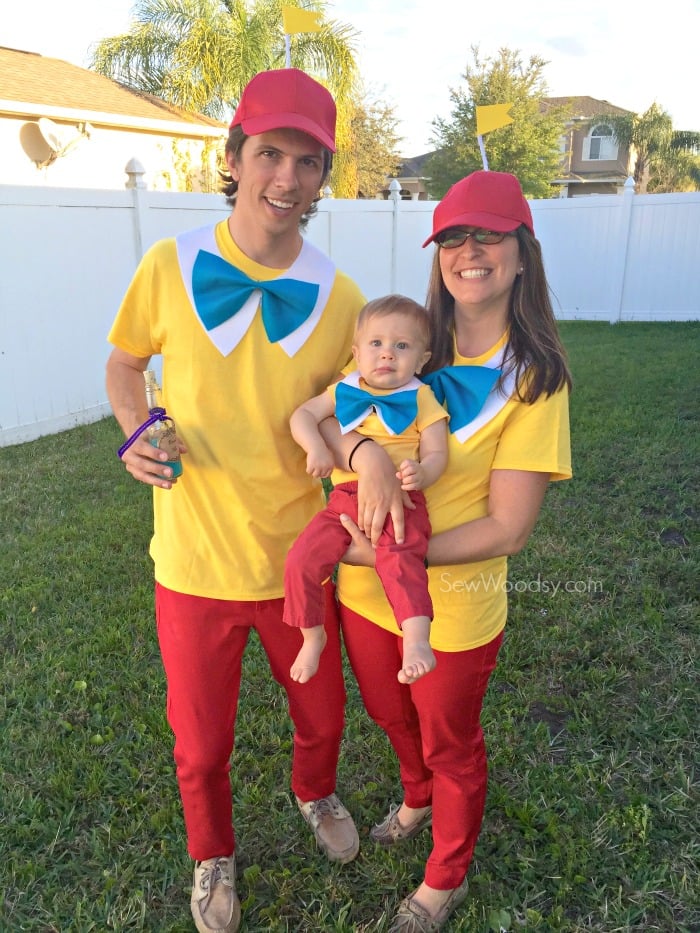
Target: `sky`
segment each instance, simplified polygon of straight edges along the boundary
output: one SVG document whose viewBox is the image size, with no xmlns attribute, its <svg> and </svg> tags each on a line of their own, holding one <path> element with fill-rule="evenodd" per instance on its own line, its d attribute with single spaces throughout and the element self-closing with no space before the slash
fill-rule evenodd
<svg viewBox="0 0 700 933">
<path fill-rule="evenodd" d="M 389 105 L 396 116 L 401 156 L 412 157 L 431 150 L 432 122 L 436 117 L 449 120 L 451 113 L 450 89 L 466 87 L 462 74 L 472 59 L 471 46 L 478 45 L 481 59 L 496 56 L 500 47 L 518 51 L 525 64 L 533 54 L 548 62 L 542 73 L 550 96 L 590 96 L 641 114 L 654 102 L 670 113 L 675 129 L 700 131 L 700 91 L 693 72 L 700 26 L 700 0 L 671 0 L 668 14 L 644 15 L 635 7 L 606 0 L 590 0 L 585 4 L 570 5 L 564 0 L 507 0 L 480 4 L 451 0 L 327 0 L 326 17 L 354 28 L 356 57 L 369 95 Z M 0 45 L 62 59 L 85 68 L 89 63 L 89 46 L 100 39 L 128 31 L 133 0 L 34 0 L 30 3 L 7 2 L 0 18 Z"/>
</svg>

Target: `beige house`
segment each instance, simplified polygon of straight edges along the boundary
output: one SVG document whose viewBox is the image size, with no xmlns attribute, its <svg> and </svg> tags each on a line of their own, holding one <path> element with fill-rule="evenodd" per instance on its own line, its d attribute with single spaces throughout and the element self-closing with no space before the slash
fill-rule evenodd
<svg viewBox="0 0 700 933">
<path fill-rule="evenodd" d="M 582 195 L 620 193 L 626 180 L 633 173 L 634 163 L 628 148 L 621 147 L 615 142 L 610 125 L 605 122 L 604 115 L 621 115 L 629 112 L 606 101 L 588 97 L 557 97 L 543 99 L 542 106 L 545 110 L 554 107 L 567 107 L 571 114 L 560 141 L 561 171 L 551 182 L 560 197 L 574 197 Z M 405 200 L 424 200 L 428 198 L 424 166 L 431 153 L 405 159 L 400 165 L 401 173 L 397 178 L 401 188 L 401 198 Z M 388 178 L 386 188 L 377 196 L 386 199 L 389 195 Z"/>
<path fill-rule="evenodd" d="M 618 116 L 631 113 L 606 101 L 585 96 L 545 98 L 542 108 L 567 107 L 571 114 L 560 142 L 561 160 L 561 172 L 552 182 L 561 197 L 574 197 L 591 194 L 613 194 L 622 192 L 625 181 L 633 173 L 634 163 L 629 149 L 618 144 L 614 138 L 612 127 L 605 120 L 606 115 Z"/>
<path fill-rule="evenodd" d="M 432 153 L 428 153 L 403 160 L 399 165 L 401 173 L 397 178 L 400 185 L 400 195 L 402 200 L 428 200 L 426 185 L 427 178 L 423 173 L 423 166 Z M 377 196 L 386 200 L 390 196 L 389 184 L 392 179 L 387 179 L 387 186 Z"/>
<path fill-rule="evenodd" d="M 147 94 L 137 92 L 101 75 L 60 60 L 28 52 L 0 47 L 0 150 L 2 154 L 0 184 L 121 189 L 126 183 L 125 165 L 134 158 L 144 166 L 146 187 L 158 190 L 217 190 L 216 154 L 228 132 L 227 125 L 199 114 L 190 114 Z"/>
</svg>

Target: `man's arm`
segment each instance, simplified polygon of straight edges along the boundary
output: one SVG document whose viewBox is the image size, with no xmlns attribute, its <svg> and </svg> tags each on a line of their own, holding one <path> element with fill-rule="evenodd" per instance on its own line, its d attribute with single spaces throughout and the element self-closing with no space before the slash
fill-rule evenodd
<svg viewBox="0 0 700 933">
<path fill-rule="evenodd" d="M 108 358 L 106 370 L 106 385 L 108 397 L 115 417 L 126 437 L 130 437 L 148 418 L 143 374 L 151 357 L 136 357 L 116 347 Z M 168 459 L 168 453 L 152 446 L 145 431 L 124 453 L 121 458 L 128 472 L 138 481 L 170 490 L 177 480 L 172 480 L 172 468 L 162 466 L 162 462 Z M 185 452 L 184 445 L 180 444 L 181 451 Z"/>
</svg>

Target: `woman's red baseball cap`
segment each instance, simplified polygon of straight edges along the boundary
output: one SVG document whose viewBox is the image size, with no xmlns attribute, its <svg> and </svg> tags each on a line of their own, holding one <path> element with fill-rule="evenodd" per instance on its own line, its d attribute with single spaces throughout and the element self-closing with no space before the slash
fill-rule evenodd
<svg viewBox="0 0 700 933">
<path fill-rule="evenodd" d="M 287 128 L 297 129 L 311 136 L 332 152 L 335 152 L 336 105 L 329 91 L 303 71 L 293 68 L 264 71 L 254 76 L 244 89 L 230 127 L 240 125 L 247 136 L 254 136 L 271 130 Z"/>
<path fill-rule="evenodd" d="M 440 232 L 453 227 L 472 226 L 505 233 L 524 225 L 534 234 L 532 215 L 517 178 L 509 173 L 490 171 L 475 171 L 452 186 L 434 210 L 432 235 L 423 243 L 423 247 L 431 243 Z"/>
</svg>

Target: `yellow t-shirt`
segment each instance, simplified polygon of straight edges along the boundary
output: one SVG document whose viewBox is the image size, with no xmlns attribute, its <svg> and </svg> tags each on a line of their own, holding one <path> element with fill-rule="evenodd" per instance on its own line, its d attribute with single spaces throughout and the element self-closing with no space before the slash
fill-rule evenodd
<svg viewBox="0 0 700 933">
<path fill-rule="evenodd" d="M 324 503 L 321 483 L 305 474 L 305 453 L 290 436 L 289 419 L 293 410 L 305 400 L 323 391 L 349 361 L 356 317 L 365 300 L 354 282 L 336 270 L 327 306 L 306 341 L 291 358 L 279 344 L 270 343 L 263 326 L 259 308 L 239 344 L 225 356 L 213 344 L 191 306 L 180 271 L 174 239 L 157 242 L 144 257 L 122 303 L 108 338 L 116 346 L 138 357 L 163 354 L 163 402 L 189 452 L 183 456 L 184 473 L 172 490 L 154 489 L 154 532 L 150 552 L 155 564 L 155 577 L 163 586 L 188 594 L 231 600 L 258 600 L 283 597 L 283 563 L 291 543 Z M 244 255 L 233 242 L 225 220 L 215 227 L 216 244 L 223 258 L 257 281 L 275 278 L 283 271 L 260 266 Z"/>
<path fill-rule="evenodd" d="M 422 384 L 417 390 L 417 417 L 401 434 L 390 434 L 382 423 L 376 412 L 371 412 L 354 430 L 363 435 L 371 437 L 384 448 L 397 468 L 404 459 L 419 460 L 420 433 L 437 421 L 448 418 L 447 412 L 438 402 L 431 388 Z M 357 473 L 335 468 L 330 479 L 334 486 L 343 483 L 357 481 Z M 361 377 L 359 383 L 360 388 L 371 394 L 379 397 L 392 394 L 396 390 L 383 390 L 370 387 Z M 328 391 L 335 402 L 336 383 L 328 387 Z"/>
<path fill-rule="evenodd" d="M 514 397 L 505 400 L 492 417 L 461 444 L 450 432 L 448 465 L 445 473 L 425 491 L 433 535 L 487 515 L 490 473 L 493 468 L 550 473 L 552 481 L 571 478 L 568 391 L 563 390 L 529 405 Z M 473 563 L 445 566 L 431 566 L 428 571 L 435 616 L 431 626 L 430 644 L 439 651 L 462 651 L 488 643 L 504 628 L 507 614 L 507 561 L 504 556 Z M 374 570 L 340 564 L 338 580 L 339 597 L 343 604 L 388 630 L 400 634 Z M 505 343 L 506 337 L 479 358 L 455 357 L 455 365 L 484 365 Z"/>
</svg>

